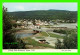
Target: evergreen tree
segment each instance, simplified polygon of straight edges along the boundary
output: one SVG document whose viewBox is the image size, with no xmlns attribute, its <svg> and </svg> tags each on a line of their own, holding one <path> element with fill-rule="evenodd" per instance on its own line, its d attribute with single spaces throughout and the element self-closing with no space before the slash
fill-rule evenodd
<svg viewBox="0 0 80 55">
<path fill-rule="evenodd" d="M 7 13 L 7 7 L 6 9 L 3 5 L 3 49 L 13 49 L 24 48 L 24 44 L 25 45 L 22 40 L 18 41 L 14 35 L 13 31 L 11 31 L 12 27 L 11 18 L 7 15 L 6 11 Z"/>
<path fill-rule="evenodd" d="M 77 34 L 72 34 L 71 36 L 67 36 L 63 38 L 63 40 L 62 44 L 60 40 L 56 41 L 58 42 L 54 45 L 56 45 L 55 48 L 60 49 L 77 49 Z"/>
</svg>

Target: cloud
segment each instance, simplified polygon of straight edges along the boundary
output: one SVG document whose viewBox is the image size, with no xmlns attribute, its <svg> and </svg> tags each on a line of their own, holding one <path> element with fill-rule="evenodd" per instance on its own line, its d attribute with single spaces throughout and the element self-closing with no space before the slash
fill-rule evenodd
<svg viewBox="0 0 80 55">
<path fill-rule="evenodd" d="M 8 11 L 12 12 L 13 11 L 24 11 L 37 10 L 42 10 L 55 9 L 66 10 L 73 11 L 77 11 L 77 3 L 3 3 L 3 4 L 7 9 L 8 7 Z"/>
<path fill-rule="evenodd" d="M 24 10 L 24 7 L 22 6 L 16 6 L 16 9 L 23 10 Z"/>
</svg>

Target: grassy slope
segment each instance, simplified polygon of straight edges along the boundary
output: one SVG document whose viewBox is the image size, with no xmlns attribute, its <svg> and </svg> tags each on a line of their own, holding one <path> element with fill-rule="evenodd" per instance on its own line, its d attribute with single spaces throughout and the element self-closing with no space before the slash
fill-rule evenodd
<svg viewBox="0 0 80 55">
<path fill-rule="evenodd" d="M 47 47 L 51 48 L 55 48 L 47 44 L 41 44 L 33 39 L 32 40 L 29 36 L 26 40 L 28 41 L 27 45 L 32 45 L 36 47 L 39 46 Z"/>
<path fill-rule="evenodd" d="M 39 34 L 42 34 L 42 36 L 46 36 L 47 38 L 48 34 L 46 32 L 42 32 Z"/>
<path fill-rule="evenodd" d="M 50 33 L 46 34 L 48 33 L 45 32 L 41 32 L 42 36 L 48 37 L 48 34 L 50 35 L 50 37 L 60 38 L 64 38 L 62 36 Z"/>
<path fill-rule="evenodd" d="M 64 38 L 62 36 L 50 33 L 49 32 L 50 37 L 60 38 Z"/>
</svg>

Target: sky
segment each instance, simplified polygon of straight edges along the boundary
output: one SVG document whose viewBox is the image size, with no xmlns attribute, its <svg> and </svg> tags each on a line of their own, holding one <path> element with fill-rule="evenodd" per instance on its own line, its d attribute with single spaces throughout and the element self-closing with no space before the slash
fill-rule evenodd
<svg viewBox="0 0 80 55">
<path fill-rule="evenodd" d="M 3 3 L 3 6 L 7 8 L 8 8 L 8 12 L 21 11 L 25 11 L 38 10 L 47 10 L 52 9 L 63 10 L 76 11 L 77 11 L 77 3 Z"/>
</svg>

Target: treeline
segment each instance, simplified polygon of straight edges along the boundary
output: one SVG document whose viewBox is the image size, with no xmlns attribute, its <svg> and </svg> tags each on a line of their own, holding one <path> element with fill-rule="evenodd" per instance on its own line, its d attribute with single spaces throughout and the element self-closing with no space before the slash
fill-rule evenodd
<svg viewBox="0 0 80 55">
<path fill-rule="evenodd" d="M 8 12 L 8 13 L 10 16 L 15 18 L 16 19 L 23 19 L 34 20 L 35 19 L 40 20 L 38 19 L 43 20 L 47 20 L 45 21 L 53 20 L 57 20 L 58 19 L 63 20 L 67 21 L 65 20 L 70 20 L 71 23 L 73 19 L 76 23 L 77 21 L 77 11 L 73 11 L 59 10 L 38 10 L 40 11 L 37 10 L 35 11 L 24 11 L 12 12 Z"/>
</svg>

